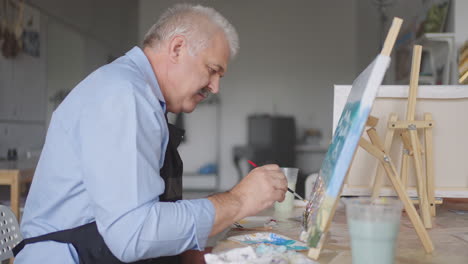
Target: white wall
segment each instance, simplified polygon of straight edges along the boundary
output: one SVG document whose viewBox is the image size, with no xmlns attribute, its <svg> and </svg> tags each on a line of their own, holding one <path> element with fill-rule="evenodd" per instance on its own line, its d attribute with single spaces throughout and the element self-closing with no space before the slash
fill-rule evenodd
<svg viewBox="0 0 468 264">
<path fill-rule="evenodd" d="M 380 52 L 381 38 L 381 33 L 380 35 L 381 27 L 380 18 L 377 7 L 370 1 L 355 0 L 357 24 L 356 28 L 357 52 L 356 51 L 357 56 L 356 60 L 358 72 L 360 72 L 366 68 L 370 61 L 374 59 L 376 54 Z"/>
<path fill-rule="evenodd" d="M 7 149 L 16 147 L 19 157 L 25 156 L 26 151 L 40 149 L 42 146 L 46 127 L 45 123 L 46 109 L 45 103 L 46 99 L 46 61 L 47 47 L 42 44 L 47 42 L 47 34 L 41 34 L 39 52 L 42 55 L 36 58 L 21 52 L 15 59 L 6 59 L 0 52 L 0 158 L 6 158 Z M 42 32 L 46 32 L 47 28 L 47 18 L 39 15 L 35 19 L 39 18 L 40 22 L 38 29 Z M 30 14 L 30 9 L 26 7 L 27 14 Z"/>
<path fill-rule="evenodd" d="M 72 89 L 74 85 L 94 69 L 106 63 L 109 55 L 117 56 L 121 55 L 136 43 L 138 33 L 137 28 L 137 1 L 119 0 L 101 0 L 97 1 L 87 0 L 76 1 L 70 0 L 37 0 L 25 2 L 40 14 L 40 41 L 41 53 L 38 59 L 22 53 L 15 59 L 6 59 L 0 54 L 0 157 L 5 157 L 7 148 L 17 148 L 20 153 L 27 149 L 41 149 L 43 142 L 48 118 L 53 110 L 49 99 L 58 89 Z"/>
<path fill-rule="evenodd" d="M 348 84 L 355 78 L 356 66 L 355 5 L 353 1 L 332 0 L 326 1 L 290 1 L 272 0 L 250 1 L 188 1 L 203 3 L 214 7 L 227 17 L 238 30 L 241 46 L 239 56 L 229 65 L 229 69 L 221 84 L 221 132 L 220 159 L 221 189 L 228 189 L 236 183 L 237 175 L 232 162 L 232 146 L 246 144 L 247 124 L 247 115 L 255 113 L 275 113 L 295 116 L 299 131 L 309 128 L 320 128 L 326 136 L 331 136 L 333 84 Z M 142 39 L 145 32 L 155 21 L 162 11 L 177 1 L 165 0 L 157 1 L 139 0 L 139 38 Z M 203 155 L 203 150 L 199 150 L 198 155 Z M 188 131 L 190 138 L 190 127 Z"/>
<path fill-rule="evenodd" d="M 70 0 L 65 1 L 55 0 L 37 0 L 30 3 L 44 15 L 48 17 L 47 34 L 48 47 L 47 58 L 47 114 L 45 118 L 48 123 L 52 113 L 56 106 L 50 99 L 60 90 L 71 90 L 74 86 L 91 72 L 108 62 L 110 58 L 121 56 L 135 44 L 137 39 L 137 2 L 125 0 L 101 0 L 97 1 L 87 0 L 76 1 Z"/>
<path fill-rule="evenodd" d="M 87 46 L 85 37 L 76 31 L 72 30 L 64 25 L 53 19 L 49 19 L 48 23 L 47 42 L 47 103 L 47 112 L 46 121 L 49 122 L 53 112 L 58 105 L 51 100 L 56 94 L 62 90 L 70 90 L 75 86 L 86 76 L 85 51 Z M 73 52 L 68 51 L 73 50 Z"/>
</svg>

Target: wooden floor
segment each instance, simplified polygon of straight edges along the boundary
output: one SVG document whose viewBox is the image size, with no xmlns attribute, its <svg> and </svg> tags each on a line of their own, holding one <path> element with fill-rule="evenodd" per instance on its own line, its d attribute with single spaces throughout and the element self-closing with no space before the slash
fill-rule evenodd
<svg viewBox="0 0 468 264">
<path fill-rule="evenodd" d="M 437 208 L 437 215 L 433 220 L 433 227 L 429 232 L 435 247 L 435 251 L 431 254 L 426 254 L 419 239 L 410 222 L 405 213 L 402 218 L 402 222 L 399 234 L 397 249 L 396 263 L 401 264 L 432 264 L 437 263 L 460 264 L 468 264 L 468 200 L 444 199 L 444 203 Z M 340 203 L 333 221 L 330 232 L 330 239 L 324 250 L 323 250 L 318 262 L 322 264 L 352 264 L 348 230 L 346 222 L 345 212 L 343 203 Z M 297 239 L 301 229 L 299 221 L 288 220 L 286 221 L 280 221 L 274 232 L 282 234 Z M 241 245 L 228 241 L 222 241 L 214 248 L 213 252 L 218 252 L 237 247 Z M 227 233 L 226 237 L 248 232 L 231 231 Z M 298 216 L 302 213 L 303 208 L 298 208 L 294 215 Z M 263 215 L 272 215 L 272 210 L 263 212 Z"/>
</svg>

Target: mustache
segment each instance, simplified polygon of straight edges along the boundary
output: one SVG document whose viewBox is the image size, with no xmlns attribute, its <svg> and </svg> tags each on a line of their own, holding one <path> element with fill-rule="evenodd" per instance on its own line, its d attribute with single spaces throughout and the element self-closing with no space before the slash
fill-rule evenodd
<svg viewBox="0 0 468 264">
<path fill-rule="evenodd" d="M 212 94 L 211 90 L 207 87 L 205 87 L 201 89 L 200 92 L 204 97 L 209 97 L 211 94 L 212 96 Z"/>
</svg>

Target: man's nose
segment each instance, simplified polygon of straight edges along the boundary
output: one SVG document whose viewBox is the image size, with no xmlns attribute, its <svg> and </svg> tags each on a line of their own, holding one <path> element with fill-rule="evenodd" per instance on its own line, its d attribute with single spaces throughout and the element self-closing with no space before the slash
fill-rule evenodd
<svg viewBox="0 0 468 264">
<path fill-rule="evenodd" d="M 220 84 L 220 80 L 219 75 L 218 77 L 217 75 L 213 77 L 210 84 L 210 89 L 213 94 L 217 94 L 219 91 Z"/>
</svg>

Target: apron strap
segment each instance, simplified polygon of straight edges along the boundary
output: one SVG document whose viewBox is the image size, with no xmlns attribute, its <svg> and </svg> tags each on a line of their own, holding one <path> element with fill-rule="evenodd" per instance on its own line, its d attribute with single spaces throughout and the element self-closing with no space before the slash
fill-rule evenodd
<svg viewBox="0 0 468 264">
<path fill-rule="evenodd" d="M 96 222 L 92 222 L 87 224 L 74 228 L 58 231 L 50 233 L 35 237 L 25 239 L 15 246 L 12 251 L 15 256 L 23 249 L 25 245 L 45 241 L 54 241 L 64 243 L 72 243 L 73 245 L 75 235 L 82 235 L 91 231 L 97 230 Z"/>
<path fill-rule="evenodd" d="M 184 136 L 185 131 L 167 122 L 169 133 L 169 139 L 166 151 L 165 156 L 164 164 L 160 171 L 160 177 L 162 177 L 165 183 L 165 188 L 164 193 L 159 196 L 160 201 L 167 202 L 173 202 L 182 199 L 182 185 L 183 163 L 177 150 L 178 147 L 182 140 Z"/>
</svg>

